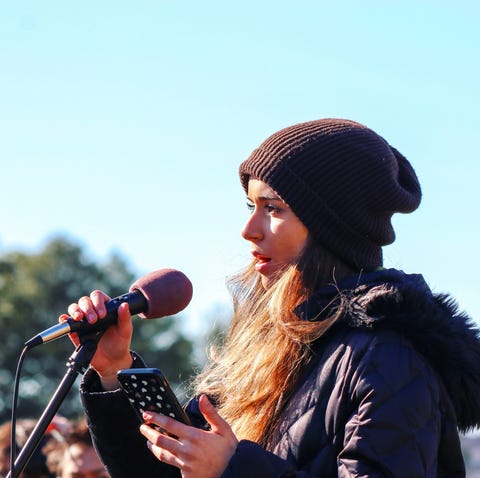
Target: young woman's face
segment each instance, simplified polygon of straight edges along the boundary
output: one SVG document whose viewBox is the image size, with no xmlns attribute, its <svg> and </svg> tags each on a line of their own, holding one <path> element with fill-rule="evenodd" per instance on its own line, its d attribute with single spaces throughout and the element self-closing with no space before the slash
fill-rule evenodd
<svg viewBox="0 0 480 478">
<path fill-rule="evenodd" d="M 271 283 L 276 272 L 283 266 L 294 262 L 302 252 L 307 242 L 308 230 L 298 218 L 278 195 L 275 191 L 262 181 L 250 178 L 248 185 L 248 204 L 251 214 L 242 231 L 243 238 L 250 242 L 252 255 L 257 259 L 256 268 L 261 277 L 263 287 L 268 287 Z"/>
</svg>

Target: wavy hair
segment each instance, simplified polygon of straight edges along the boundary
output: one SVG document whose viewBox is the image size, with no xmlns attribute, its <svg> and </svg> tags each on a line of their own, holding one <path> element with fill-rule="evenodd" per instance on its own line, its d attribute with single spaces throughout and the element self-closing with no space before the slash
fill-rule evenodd
<svg viewBox="0 0 480 478">
<path fill-rule="evenodd" d="M 210 352 L 210 362 L 195 381 L 196 394 L 205 393 L 214 399 L 220 414 L 226 419 L 239 439 L 248 439 L 266 446 L 271 433 L 274 429 L 283 405 L 294 388 L 302 370 L 311 358 L 311 343 L 323 335 L 334 322 L 335 317 L 320 321 L 303 321 L 295 313 L 295 309 L 310 296 L 312 292 L 323 285 L 337 281 L 354 272 L 338 258 L 309 239 L 303 252 L 296 263 L 287 266 L 279 272 L 274 284 L 266 290 L 262 285 L 259 274 L 255 270 L 255 259 L 240 273 L 230 277 L 227 282 L 233 299 L 234 315 L 224 345 L 220 348 L 212 348 Z"/>
</svg>

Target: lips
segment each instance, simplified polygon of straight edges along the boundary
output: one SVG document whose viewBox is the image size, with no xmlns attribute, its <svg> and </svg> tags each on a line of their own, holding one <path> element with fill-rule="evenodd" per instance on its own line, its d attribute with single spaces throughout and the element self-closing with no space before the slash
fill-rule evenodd
<svg viewBox="0 0 480 478">
<path fill-rule="evenodd" d="M 271 258 L 255 251 L 252 251 L 252 255 L 261 263 L 266 263 L 272 260 L 271 259 Z"/>
</svg>

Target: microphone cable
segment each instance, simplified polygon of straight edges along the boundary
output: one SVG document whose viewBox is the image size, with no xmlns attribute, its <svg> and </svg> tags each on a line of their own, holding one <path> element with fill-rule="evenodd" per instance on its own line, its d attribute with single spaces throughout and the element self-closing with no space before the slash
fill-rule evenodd
<svg viewBox="0 0 480 478">
<path fill-rule="evenodd" d="M 10 478 L 16 478 L 16 474 L 15 465 L 17 446 L 16 435 L 16 426 L 17 412 L 18 396 L 20 377 L 21 370 L 26 356 L 26 353 L 29 349 L 25 346 L 22 351 L 17 365 L 14 382 L 14 386 L 12 399 L 11 422 L 10 452 Z"/>
</svg>

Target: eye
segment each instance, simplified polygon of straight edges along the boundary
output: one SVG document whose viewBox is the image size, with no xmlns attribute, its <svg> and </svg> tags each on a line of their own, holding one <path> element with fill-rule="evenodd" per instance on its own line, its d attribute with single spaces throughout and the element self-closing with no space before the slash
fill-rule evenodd
<svg viewBox="0 0 480 478">
<path fill-rule="evenodd" d="M 252 202 L 248 201 L 246 203 L 247 210 L 251 213 L 253 213 L 253 212 L 255 208 L 254 204 Z"/>
<path fill-rule="evenodd" d="M 277 213 L 281 212 L 281 208 L 273 204 L 269 203 L 268 203 L 264 206 L 265 208 L 265 210 L 269 213 Z"/>
</svg>

